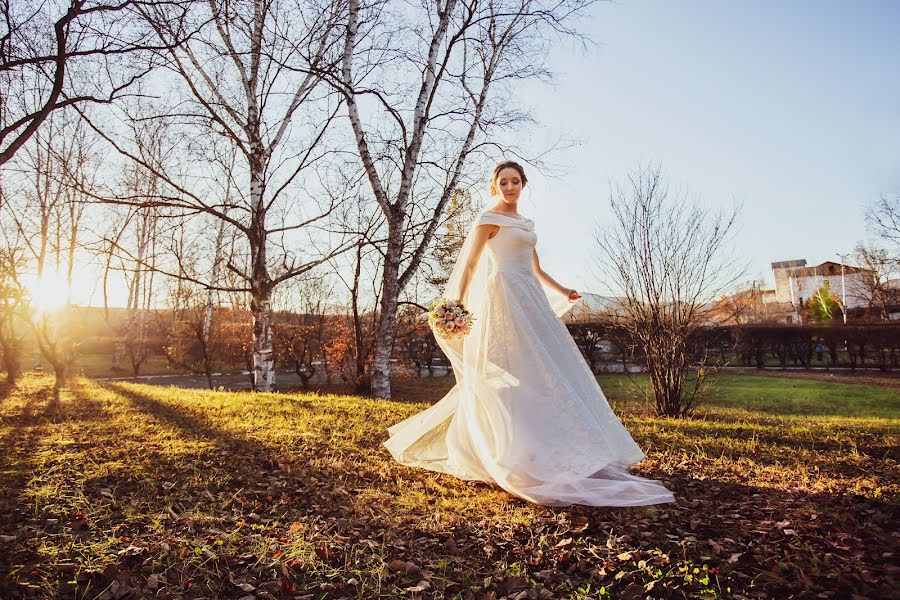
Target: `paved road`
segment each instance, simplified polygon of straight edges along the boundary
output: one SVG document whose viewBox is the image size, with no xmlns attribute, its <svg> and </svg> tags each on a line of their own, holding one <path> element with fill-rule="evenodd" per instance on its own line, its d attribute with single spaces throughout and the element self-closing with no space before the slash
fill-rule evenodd
<svg viewBox="0 0 900 600">
<path fill-rule="evenodd" d="M 725 371 L 736 374 L 791 378 L 894 387 L 900 387 L 900 372 L 883 372 L 875 368 L 859 369 L 852 373 L 847 367 L 827 370 L 823 368 L 813 368 L 809 370 L 794 367 L 757 369 L 740 367 L 726 367 Z M 204 389 L 208 387 L 206 378 L 201 376 L 180 374 L 169 374 L 165 375 L 148 375 L 132 377 L 95 378 L 96 381 L 125 381 L 197 389 Z M 239 373 L 213 374 L 213 387 L 231 391 L 250 390 L 251 386 L 248 372 Z M 300 378 L 294 372 L 286 371 L 277 373 L 278 388 L 296 390 L 302 387 Z M 609 365 L 608 373 L 622 373 L 621 364 Z M 437 377 L 446 376 L 446 368 L 436 367 L 433 374 Z M 428 377 L 428 371 L 423 369 L 420 376 Z M 315 385 L 324 383 L 314 380 Z"/>
<path fill-rule="evenodd" d="M 143 383 L 164 386 L 170 386 L 194 389 L 208 389 L 207 377 L 188 374 L 167 374 L 165 375 L 152 375 L 94 378 L 96 382 L 119 381 Z M 251 390 L 250 375 L 246 372 L 242 373 L 217 373 L 213 375 L 213 387 L 230 391 Z M 300 379 L 294 372 L 286 371 L 275 374 L 278 388 L 295 390 L 303 387 Z M 442 367 L 435 367 L 434 376 L 441 377 L 446 375 L 446 369 Z M 427 378 L 428 372 L 423 369 L 422 376 Z M 314 383 L 320 383 L 314 379 Z"/>
</svg>

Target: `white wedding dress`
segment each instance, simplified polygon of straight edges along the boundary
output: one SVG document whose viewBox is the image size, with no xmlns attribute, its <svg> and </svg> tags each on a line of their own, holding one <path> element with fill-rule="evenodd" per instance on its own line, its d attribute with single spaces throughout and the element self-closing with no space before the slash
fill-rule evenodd
<svg viewBox="0 0 900 600">
<path fill-rule="evenodd" d="M 675 496 L 660 483 L 630 474 L 628 467 L 646 457 L 610 407 L 602 391 L 560 317 L 571 305 L 568 299 L 541 284 L 532 267 L 532 254 L 537 238 L 532 220 L 483 210 L 473 224 L 448 283 L 446 297 L 454 299 L 476 225 L 500 224 L 499 232 L 489 240 L 469 288 L 467 307 L 477 317 L 472 331 L 462 339 L 438 341 L 452 363 L 457 384 L 435 405 L 389 428 L 390 437 L 384 444 L 395 459 L 405 465 L 446 473 L 462 479 L 491 482 L 524 499 L 544 505 L 634 506 L 673 502 Z"/>
</svg>

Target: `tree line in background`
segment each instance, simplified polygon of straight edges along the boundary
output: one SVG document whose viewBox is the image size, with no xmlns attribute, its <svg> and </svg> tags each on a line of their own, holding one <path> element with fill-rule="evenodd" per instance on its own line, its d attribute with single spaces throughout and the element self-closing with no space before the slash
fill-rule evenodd
<svg viewBox="0 0 900 600">
<path fill-rule="evenodd" d="M 84 348 L 83 314 L 71 305 L 71 294 L 92 264 L 103 296 L 114 295 L 125 308 L 104 311 L 111 367 L 139 372 L 152 357 L 163 355 L 169 367 L 207 377 L 224 366 L 246 368 L 255 390 L 274 390 L 276 363 L 295 371 L 304 386 L 317 377 L 346 379 L 358 391 L 389 398 L 393 365 L 430 368 L 439 357 L 420 308 L 441 290 L 477 207 L 471 193 L 495 158 L 523 153 L 524 132 L 534 119 L 515 99 L 515 85 L 551 76 L 543 64 L 550 44 L 561 39 L 584 41 L 576 27 L 594 0 L 444 0 L 423 4 L 384 0 L 302 0 L 235 3 L 192 0 L 67 0 L 35 6 L 24 0 L 0 0 L 0 232 L 0 347 L 9 379 L 41 355 L 62 386 Z M 727 345 L 709 324 L 714 312 L 730 311 L 736 325 L 760 321 L 752 291 L 730 295 L 745 270 L 729 249 L 739 209 L 710 213 L 685 194 L 670 193 L 658 166 L 636 170 L 611 198 L 613 218 L 595 237 L 597 261 L 618 302 L 597 326 L 613 336 L 624 370 L 637 363 L 651 375 L 648 396 L 660 414 L 685 416 L 701 397 L 707 375 L 726 355 L 757 357 L 760 345 L 779 356 L 809 356 L 744 327 L 729 330 Z M 885 196 L 870 207 L 868 223 L 877 242 L 858 247 L 861 265 L 873 269 L 870 305 L 886 317 L 897 300 L 890 282 L 899 272 L 900 210 L 896 196 Z M 824 289 L 805 309 L 821 323 L 834 316 L 834 294 Z M 572 330 L 590 362 L 599 330 Z M 875 347 L 846 331 L 842 353 Z M 62 284 L 48 287 L 52 273 Z"/>
<path fill-rule="evenodd" d="M 390 397 L 390 364 L 400 325 L 398 307 L 426 292 L 439 229 L 453 214 L 451 202 L 482 177 L 485 163 L 518 150 L 516 134 L 532 117 L 513 100 L 516 82 L 550 77 L 543 64 L 549 43 L 565 38 L 582 40 L 575 27 L 593 0 L 445 0 L 424 4 L 381 0 L 311 0 L 231 2 L 188 0 L 66 0 L 35 5 L 25 0 L 0 0 L 0 168 L 0 204 L 4 241 L 4 294 L 9 308 L 5 338 L 13 349 L 29 327 L 62 384 L 72 363 L 73 342 L 62 317 L 46 318 L 27 279 L 45 280 L 52 270 L 72 287 L 88 257 L 103 264 L 104 294 L 115 285 L 127 287 L 127 313 L 116 355 L 139 345 L 153 309 L 165 303 L 193 317 L 177 320 L 206 346 L 213 344 L 215 311 L 239 305 L 249 317 L 251 368 L 254 390 L 274 389 L 275 335 L 272 320 L 279 302 L 290 303 L 289 283 L 308 274 L 345 288 L 341 304 L 352 307 L 355 347 L 372 346 L 358 352 L 357 383 L 378 396 Z"/>
<path fill-rule="evenodd" d="M 896 370 L 900 365 L 900 323 L 871 323 L 845 326 L 751 325 L 708 326 L 697 330 L 688 338 L 685 350 L 691 370 L 701 367 L 713 369 L 725 366 L 749 367 L 759 369 L 812 368 L 874 369 L 884 372 Z M 641 347 L 632 345 L 628 328 L 612 320 L 572 323 L 567 327 L 594 372 L 626 372 L 631 368 L 646 368 L 648 357 Z"/>
</svg>

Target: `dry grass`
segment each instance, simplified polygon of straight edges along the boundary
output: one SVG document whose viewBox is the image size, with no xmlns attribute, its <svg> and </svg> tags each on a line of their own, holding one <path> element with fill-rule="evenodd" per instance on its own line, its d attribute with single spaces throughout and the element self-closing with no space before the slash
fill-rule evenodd
<svg viewBox="0 0 900 600">
<path fill-rule="evenodd" d="M 614 407 L 649 457 L 635 471 L 663 482 L 676 493 L 678 504 L 626 509 L 532 506 L 488 484 L 472 483 L 396 465 L 381 445 L 387 427 L 426 406 L 411 399 L 438 399 L 452 383 L 446 378 L 401 383 L 397 402 L 347 396 L 210 392 L 129 384 L 97 384 L 83 379 L 53 403 L 50 378 L 27 378 L 18 389 L 0 389 L 0 597 L 308 598 L 371 597 L 553 598 L 612 597 L 889 597 L 898 593 L 896 558 L 899 479 L 897 461 L 900 402 L 895 389 L 728 375 L 721 379 L 715 396 L 696 420 L 680 421 L 652 417 L 621 378 L 601 379 Z"/>
</svg>

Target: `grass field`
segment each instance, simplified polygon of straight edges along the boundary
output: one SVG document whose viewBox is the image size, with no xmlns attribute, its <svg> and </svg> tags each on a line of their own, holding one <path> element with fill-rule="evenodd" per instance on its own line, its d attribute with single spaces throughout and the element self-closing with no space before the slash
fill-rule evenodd
<svg viewBox="0 0 900 600">
<path fill-rule="evenodd" d="M 666 483 L 679 500 L 675 504 L 623 509 L 579 507 L 549 508 L 528 504 L 486 483 L 469 483 L 395 464 L 381 445 L 388 427 L 446 393 L 450 379 L 411 380 L 398 386 L 398 401 L 380 401 L 347 396 L 210 392 L 80 380 L 54 403 L 51 378 L 26 378 L 18 389 L 0 388 L 0 597 L 157 598 L 484 598 L 857 597 L 895 598 L 900 590 L 897 560 L 900 477 L 897 467 L 900 397 L 897 389 L 753 376 L 723 376 L 696 419 L 681 421 L 653 418 L 628 379 L 613 375 L 600 380 L 615 409 L 649 457 L 633 470 Z"/>
<path fill-rule="evenodd" d="M 109 352 L 95 353 L 85 353 L 79 354 L 78 361 L 75 366 L 76 371 L 88 377 L 120 377 L 133 375 L 133 370 L 127 356 L 122 358 L 122 370 L 114 371 L 111 367 L 111 358 Z M 174 372 L 168 365 L 165 357 L 160 355 L 151 355 L 142 363 L 140 371 L 140 375 L 153 375 L 168 374 Z"/>
</svg>

